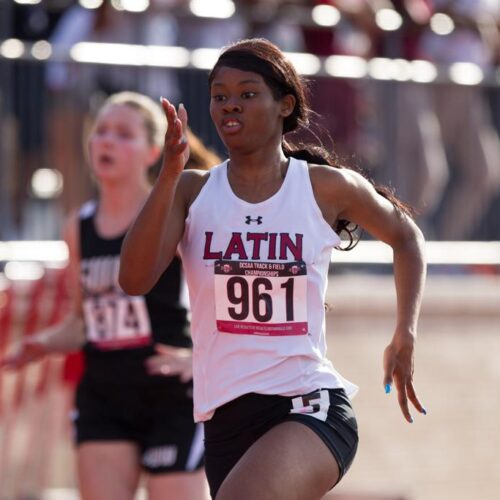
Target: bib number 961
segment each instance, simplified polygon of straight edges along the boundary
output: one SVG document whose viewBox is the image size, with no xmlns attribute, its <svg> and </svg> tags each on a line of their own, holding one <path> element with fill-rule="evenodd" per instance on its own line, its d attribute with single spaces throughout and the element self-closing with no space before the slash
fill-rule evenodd
<svg viewBox="0 0 500 500">
<path fill-rule="evenodd" d="M 217 329 L 226 333 L 274 336 L 307 334 L 307 272 L 305 263 L 301 261 L 285 263 L 219 260 L 215 262 L 215 289 Z"/>
</svg>

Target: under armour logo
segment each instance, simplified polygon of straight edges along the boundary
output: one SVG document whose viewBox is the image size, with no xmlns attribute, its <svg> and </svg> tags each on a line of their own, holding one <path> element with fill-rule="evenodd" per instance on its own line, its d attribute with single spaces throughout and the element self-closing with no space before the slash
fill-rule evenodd
<svg viewBox="0 0 500 500">
<path fill-rule="evenodd" d="M 249 225 L 254 222 L 258 224 L 258 225 L 262 224 L 262 216 L 259 216 L 255 218 L 251 218 L 251 216 L 246 216 L 245 224 Z"/>
</svg>

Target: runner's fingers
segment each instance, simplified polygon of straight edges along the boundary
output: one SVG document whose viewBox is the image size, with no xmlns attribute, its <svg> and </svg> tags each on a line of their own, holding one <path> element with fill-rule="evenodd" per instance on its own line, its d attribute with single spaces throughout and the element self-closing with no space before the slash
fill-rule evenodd
<svg viewBox="0 0 500 500">
<path fill-rule="evenodd" d="M 180 131 L 182 127 L 181 123 L 178 117 L 174 117 L 169 123 L 167 132 L 165 138 L 165 145 L 170 147 L 174 145 L 179 141 Z"/>
<path fill-rule="evenodd" d="M 180 348 L 159 343 L 155 345 L 155 349 L 158 353 L 174 357 L 186 357 L 191 356 L 191 349 L 185 348 Z"/>
<path fill-rule="evenodd" d="M 164 344 L 158 343 L 154 345 L 156 352 L 160 353 L 161 354 L 171 354 L 173 349 L 175 349 L 171 346 L 166 345 Z"/>
<path fill-rule="evenodd" d="M 192 377 L 192 356 L 191 349 L 187 348 L 176 347 L 159 343 L 154 346 L 158 354 L 149 357 L 146 361 L 147 373 L 168 376 L 179 376 L 180 382 L 188 382 Z"/>
<path fill-rule="evenodd" d="M 393 383 L 393 375 L 396 365 L 395 360 L 392 349 L 390 346 L 385 349 L 383 359 L 384 377 L 383 382 L 385 389 L 386 393 L 390 392 L 390 388 Z"/>
<path fill-rule="evenodd" d="M 147 362 L 147 369 L 148 373 L 152 374 L 173 375 L 177 375 L 183 372 L 183 367 L 177 363 L 164 360 L 153 362 Z"/>
<path fill-rule="evenodd" d="M 166 98 L 162 97 L 161 100 L 161 104 L 166 117 L 168 126 L 165 137 L 165 146 L 169 148 L 176 145 L 181 142 L 184 135 L 184 127 L 187 126 L 187 112 L 183 107 L 179 109 L 180 114 L 178 114 L 175 108 Z M 184 148 L 181 148 L 181 153 L 182 151 Z"/>
<path fill-rule="evenodd" d="M 178 376 L 182 382 L 186 382 L 192 378 L 192 374 L 191 370 L 184 366 L 177 365 L 169 363 L 162 363 L 162 364 L 153 369 L 147 371 L 153 375 L 174 376 Z"/>
<path fill-rule="evenodd" d="M 26 341 L 18 350 L 0 360 L 0 368 L 13 370 L 17 370 L 32 362 L 37 360 L 43 357 L 44 353 L 43 347 L 35 342 Z"/>
<path fill-rule="evenodd" d="M 175 108 L 166 98 L 162 97 L 161 99 L 161 103 L 167 122 L 167 126 L 168 124 L 166 135 L 168 136 L 177 117 Z"/>
<path fill-rule="evenodd" d="M 407 395 L 409 399 L 412 403 L 415 408 L 421 413 L 425 415 L 427 413 L 426 410 L 421 403 L 417 395 L 413 386 L 413 382 L 411 381 L 407 383 L 406 388 Z"/>
<path fill-rule="evenodd" d="M 396 387 L 398 395 L 398 399 L 399 405 L 403 414 L 405 418 L 408 422 L 413 423 L 413 419 L 409 410 L 408 397 L 406 391 L 406 385 L 400 376 L 394 376 L 394 383 Z"/>
<path fill-rule="evenodd" d="M 161 104 L 168 123 L 167 134 L 171 132 L 177 120 L 181 121 L 181 128 L 187 124 L 187 113 L 184 107 L 182 106 L 179 107 L 179 111 L 176 110 L 175 106 L 171 103 L 166 98 L 162 97 L 161 100 Z"/>
<path fill-rule="evenodd" d="M 188 116 L 187 111 L 182 102 L 179 105 L 177 114 L 181 122 L 182 126 L 182 131 L 184 138 L 187 130 Z"/>
<path fill-rule="evenodd" d="M 157 355 L 149 357 L 146 361 L 146 365 L 151 368 L 156 369 L 160 368 L 163 364 L 167 364 L 169 365 L 175 363 L 175 358 L 165 355 Z"/>
<path fill-rule="evenodd" d="M 167 149 L 176 155 L 180 154 L 186 149 L 187 145 L 187 141 L 184 135 L 183 136 L 182 124 L 179 118 L 176 118 L 172 125 L 170 133 L 167 132 L 167 135 L 165 143 Z"/>
<path fill-rule="evenodd" d="M 149 357 L 146 361 L 146 367 L 149 374 L 159 374 L 172 376 L 177 375 L 181 376 L 181 379 L 187 373 L 191 379 L 191 359 L 184 356 L 179 353 L 179 352 L 172 354 L 167 354 L 163 353 Z M 177 351 L 182 351 L 183 349 L 176 348 L 179 350 Z"/>
<path fill-rule="evenodd" d="M 192 371 L 190 370 L 186 370 L 182 373 L 181 373 L 179 377 L 181 382 L 184 383 L 185 383 L 189 382 L 192 378 Z"/>
</svg>

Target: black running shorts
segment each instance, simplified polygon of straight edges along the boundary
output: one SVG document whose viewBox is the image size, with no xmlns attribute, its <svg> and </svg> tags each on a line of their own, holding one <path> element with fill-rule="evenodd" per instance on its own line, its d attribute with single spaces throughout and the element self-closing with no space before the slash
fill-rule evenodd
<svg viewBox="0 0 500 500">
<path fill-rule="evenodd" d="M 192 385 L 177 383 L 178 387 L 175 391 L 166 391 L 164 384 L 109 386 L 87 383 L 84 379 L 77 389 L 74 423 L 76 443 L 124 441 L 136 443 L 140 449 L 142 467 L 148 472 L 152 474 L 196 470 L 203 466 L 203 425 L 194 423 L 193 416 Z"/>
<path fill-rule="evenodd" d="M 211 420 L 205 422 L 205 466 L 211 494 L 213 499 L 222 483 L 233 467 L 253 443 L 274 426 L 287 421 L 297 421 L 309 427 L 319 436 L 337 460 L 341 478 L 351 465 L 357 449 L 358 439 L 357 423 L 350 401 L 343 389 L 322 389 L 306 395 L 290 397 L 257 394 L 253 393 L 242 396 L 218 408 Z"/>
</svg>

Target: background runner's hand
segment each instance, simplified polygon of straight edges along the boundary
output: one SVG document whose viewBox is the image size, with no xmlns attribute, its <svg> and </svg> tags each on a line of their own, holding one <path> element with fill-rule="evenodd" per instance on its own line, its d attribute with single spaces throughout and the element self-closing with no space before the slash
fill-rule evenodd
<svg viewBox="0 0 500 500">
<path fill-rule="evenodd" d="M 26 338 L 18 347 L 14 352 L 6 356 L 0 360 L 0 367 L 7 369 L 17 370 L 34 361 L 36 361 L 44 357 L 47 353 L 46 347 L 44 343 L 41 339 L 34 337 L 30 338 Z"/>
<path fill-rule="evenodd" d="M 386 392 L 389 393 L 394 382 L 398 395 L 398 401 L 402 412 L 405 418 L 409 423 L 414 422 L 409 409 L 408 399 L 420 413 L 426 414 L 426 411 L 420 402 L 416 394 L 413 384 L 414 360 L 414 352 L 415 338 L 411 334 L 397 332 L 390 344 L 385 348 L 383 361 L 384 367 L 384 383 Z"/>
<path fill-rule="evenodd" d="M 175 106 L 170 103 L 166 98 L 162 97 L 161 104 L 167 120 L 168 126 L 165 138 L 163 154 L 162 169 L 163 173 L 168 173 L 177 177 L 183 170 L 190 156 L 190 152 L 186 134 L 188 117 L 187 112 L 182 104 L 179 105 L 179 109 L 176 111 Z"/>
<path fill-rule="evenodd" d="M 192 379 L 192 350 L 188 348 L 180 348 L 156 343 L 155 348 L 158 354 L 149 357 L 146 361 L 146 366 L 148 373 L 152 375 L 179 376 L 180 381 L 186 383 Z"/>
</svg>

